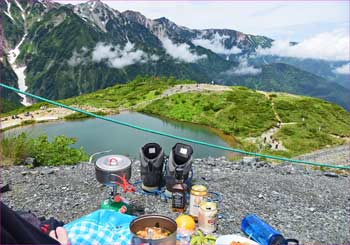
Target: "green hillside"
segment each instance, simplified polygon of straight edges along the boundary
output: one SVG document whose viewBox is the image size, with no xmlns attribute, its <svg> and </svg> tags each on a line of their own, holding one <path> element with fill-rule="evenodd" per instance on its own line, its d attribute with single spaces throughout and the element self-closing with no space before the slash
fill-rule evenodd
<svg viewBox="0 0 350 245">
<path fill-rule="evenodd" d="M 180 93 L 165 97 L 160 97 L 165 90 L 177 84 L 195 83 L 189 80 L 176 80 L 175 78 L 140 77 L 124 85 L 116 85 L 112 87 L 88 94 L 69 99 L 63 100 L 64 104 L 76 104 L 104 108 L 118 109 L 125 108 L 172 119 L 209 126 L 220 130 L 226 134 L 231 135 L 240 140 L 241 146 L 246 149 L 257 150 L 256 145 L 252 145 L 247 139 L 252 137 L 258 139 L 265 132 L 277 124 L 276 112 L 285 125 L 273 137 L 282 142 L 289 151 L 276 151 L 272 153 L 287 156 L 294 156 L 322 148 L 331 145 L 335 145 L 343 143 L 342 137 L 350 137 L 350 113 L 338 105 L 314 98 L 280 93 L 273 93 L 267 96 L 260 92 L 243 87 L 232 86 L 232 91 L 218 92 Z M 271 153 L 269 149 L 263 149 L 264 152 Z"/>
<path fill-rule="evenodd" d="M 281 130 L 277 133 L 276 138 L 282 140 L 285 146 L 293 152 L 299 153 L 304 153 L 309 151 L 312 149 L 319 149 L 328 145 L 336 144 L 340 142 L 342 137 L 350 137 L 350 114 L 341 107 L 331 103 L 321 100 L 308 97 L 298 96 L 293 96 L 285 94 L 281 94 L 273 98 L 276 111 L 283 122 L 291 124 L 289 125 L 284 125 Z"/>
<path fill-rule="evenodd" d="M 159 78 L 155 77 L 140 77 L 140 76 L 131 81 L 126 84 L 122 85 L 117 85 L 101 90 L 91 93 L 68 99 L 62 101 L 62 103 L 70 105 L 74 104 L 77 105 L 81 105 L 90 106 L 98 108 L 120 109 L 124 108 L 128 108 L 134 106 L 139 103 L 154 99 L 158 96 L 163 93 L 165 89 L 177 84 L 194 83 L 194 81 L 188 80 L 177 80 L 173 77 L 166 78 L 166 77 Z"/>
<path fill-rule="evenodd" d="M 3 56 L 1 61 L 0 64 L 0 68 L 1 72 L 0 77 L 1 83 L 18 88 L 17 80 L 17 76 L 11 68 L 6 57 L 7 56 Z M 0 91 L 0 98 L 2 99 L 1 104 L 6 103 L 6 108 L 10 104 L 7 102 L 11 102 L 12 105 L 21 106 L 20 101 L 21 101 L 21 97 L 16 93 L 12 91 L 5 89 L 1 88 Z M 5 106 L 2 106 L 4 110 Z M 9 109 L 13 107 L 8 108 Z"/>
<path fill-rule="evenodd" d="M 205 125 L 219 130 L 225 134 L 235 137 L 239 142 L 239 147 L 248 150 L 261 152 L 290 157 L 313 151 L 325 147 L 344 143 L 345 137 L 350 137 L 350 113 L 338 105 L 314 98 L 281 93 L 266 93 L 249 89 L 245 87 L 234 86 L 225 91 L 188 92 L 179 90 L 180 85 L 165 97 L 163 93 L 175 85 L 186 84 L 194 84 L 185 86 L 191 87 L 195 90 L 197 86 L 191 80 L 177 80 L 172 77 L 139 77 L 123 85 L 116 85 L 102 90 L 60 101 L 65 104 L 77 106 L 82 105 L 102 109 L 109 109 L 113 111 L 124 109 L 137 111 L 177 120 Z M 262 134 L 275 127 L 278 121 L 278 115 L 283 124 L 282 127 L 273 134 L 274 138 L 282 143 L 286 149 L 274 151 L 265 147 L 261 147 Z M 17 109 L 11 114 L 38 109 L 42 104 L 38 103 L 30 107 Z M 214 84 L 213 89 L 218 88 Z"/>
<path fill-rule="evenodd" d="M 243 87 L 232 87 L 232 91 L 219 93 L 215 92 L 204 93 L 194 93 L 178 94 L 155 101 L 139 110 L 143 112 L 173 119 L 207 125 L 221 130 L 227 134 L 233 135 L 241 141 L 242 145 L 251 149 L 252 145 L 245 139 L 255 137 L 259 140 L 259 136 L 277 123 L 273 108 L 280 117 L 283 123 L 287 123 L 272 137 L 282 142 L 288 151 L 275 151 L 274 154 L 285 156 L 293 156 L 316 150 L 324 147 L 343 143 L 342 137 L 350 137 L 350 114 L 345 110 L 339 106 L 322 100 L 309 97 L 281 94 L 277 94 L 267 97 L 260 93 Z M 264 152 L 271 153 L 270 149 L 263 149 Z"/>
<path fill-rule="evenodd" d="M 243 87 L 233 87 L 232 91 L 219 93 L 218 92 L 196 93 L 188 93 L 176 94 L 164 99 L 157 100 L 141 109 L 142 112 L 163 116 L 183 121 L 192 122 L 205 125 L 219 129 L 226 133 L 241 137 L 252 137 L 260 135 L 265 131 L 272 127 L 277 122 L 269 102 L 267 98 L 262 94 Z"/>
<path fill-rule="evenodd" d="M 258 75 L 247 75 L 239 77 L 225 77 L 225 85 L 238 85 L 265 91 L 275 91 L 315 97 L 329 101 L 340 105 L 349 111 L 350 101 L 350 91 L 344 87 L 343 87 L 338 84 L 328 81 L 321 77 L 286 64 L 280 63 L 272 64 L 261 66 L 262 72 Z"/>
<path fill-rule="evenodd" d="M 101 109 L 113 109 L 118 110 L 123 108 L 127 109 L 137 104 L 154 99 L 161 94 L 168 88 L 177 84 L 184 84 L 195 83 L 194 81 L 188 80 L 178 80 L 173 77 L 143 77 L 139 76 L 126 84 L 118 84 L 108 88 L 99 90 L 95 92 L 86 94 L 58 101 L 67 105 L 81 106 L 80 105 L 93 107 Z M 30 106 L 19 108 L 1 115 L 1 116 L 5 116 L 38 110 L 43 105 L 51 107 L 48 103 L 40 102 Z"/>
<path fill-rule="evenodd" d="M 0 97 L 0 113 L 4 113 L 7 112 L 12 111 L 22 106 L 21 105 L 21 104 L 10 101 L 6 99 L 4 99 Z"/>
</svg>

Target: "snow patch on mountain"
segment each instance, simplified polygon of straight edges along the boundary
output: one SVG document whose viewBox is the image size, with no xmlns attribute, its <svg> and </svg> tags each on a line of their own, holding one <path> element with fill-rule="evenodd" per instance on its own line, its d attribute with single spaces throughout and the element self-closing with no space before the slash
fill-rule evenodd
<svg viewBox="0 0 350 245">
<path fill-rule="evenodd" d="M 160 39 L 167 54 L 171 56 L 175 59 L 188 63 L 194 63 L 202 59 L 208 58 L 207 57 L 207 55 L 199 55 L 192 51 L 191 51 L 190 47 L 191 46 L 186 43 L 182 43 L 178 44 L 172 42 L 168 37 L 163 37 Z"/>
<path fill-rule="evenodd" d="M 7 0 L 5 0 L 5 1 L 7 5 L 7 11 L 4 11 L 5 14 L 14 22 L 15 21 L 11 14 L 11 2 L 10 2 Z"/>
<path fill-rule="evenodd" d="M 19 66 L 15 63 L 17 58 L 20 53 L 20 47 L 26 38 L 28 34 L 27 30 L 25 27 L 25 32 L 22 38 L 15 48 L 14 49 L 9 51 L 8 59 L 11 66 L 17 77 L 18 81 L 18 87 L 20 91 L 26 91 L 27 87 L 25 83 L 26 78 L 25 71 L 26 70 L 26 66 Z M 29 98 L 21 93 L 18 93 L 19 96 L 23 98 L 22 102 L 21 102 L 24 106 L 28 106 L 32 104 Z M 21 11 L 21 14 L 24 21 L 25 24 L 26 22 L 26 17 L 25 12 L 21 5 L 15 0 L 15 2 Z"/>
<path fill-rule="evenodd" d="M 21 15 L 24 21 L 26 20 L 25 13 L 25 12 L 23 8 L 20 3 L 16 0 L 15 1 L 15 2 L 18 7 L 21 11 Z"/>
</svg>

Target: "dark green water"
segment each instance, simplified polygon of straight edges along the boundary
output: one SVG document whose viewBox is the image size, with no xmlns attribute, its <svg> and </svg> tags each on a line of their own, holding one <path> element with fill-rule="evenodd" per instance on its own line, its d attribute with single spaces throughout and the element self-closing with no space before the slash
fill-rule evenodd
<svg viewBox="0 0 350 245">
<path fill-rule="evenodd" d="M 72 137 L 77 139 L 76 147 L 83 147 L 87 152 L 92 153 L 100 151 L 112 149 L 114 154 L 122 154 L 137 157 L 139 148 L 145 144 L 151 142 L 155 142 L 160 144 L 168 155 L 172 146 L 176 143 L 181 141 L 140 131 L 97 119 L 90 119 L 81 121 L 66 121 L 37 124 L 27 126 L 13 129 L 5 132 L 5 135 L 16 133 L 25 132 L 34 137 L 42 134 L 46 134 L 50 137 L 58 135 L 64 135 L 68 137 Z M 175 135 L 198 140 L 220 145 L 225 146 L 229 145 L 211 131 L 206 128 L 192 124 L 166 120 L 134 112 L 125 112 L 120 114 L 108 117 L 117 119 L 126 122 Z M 194 157 L 200 158 L 211 156 L 215 157 L 226 155 L 227 152 L 194 144 L 191 144 L 194 150 Z"/>
</svg>

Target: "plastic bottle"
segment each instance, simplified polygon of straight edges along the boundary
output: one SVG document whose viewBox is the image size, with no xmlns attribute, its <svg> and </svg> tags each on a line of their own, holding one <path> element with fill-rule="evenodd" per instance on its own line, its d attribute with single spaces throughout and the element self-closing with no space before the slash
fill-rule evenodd
<svg viewBox="0 0 350 245">
<path fill-rule="evenodd" d="M 242 231 L 250 238 L 262 245 L 281 245 L 288 244 L 288 242 L 292 242 L 298 245 L 298 241 L 294 239 L 285 239 L 280 232 L 274 229 L 260 218 L 253 214 L 252 215 L 248 215 L 242 220 L 241 227 Z"/>
</svg>

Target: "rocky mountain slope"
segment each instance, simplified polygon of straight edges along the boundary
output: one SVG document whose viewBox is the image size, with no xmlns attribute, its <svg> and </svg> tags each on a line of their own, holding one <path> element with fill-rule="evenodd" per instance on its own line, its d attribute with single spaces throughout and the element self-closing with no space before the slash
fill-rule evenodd
<svg viewBox="0 0 350 245">
<path fill-rule="evenodd" d="M 250 35 L 238 31 L 226 29 L 216 29 L 196 30 L 177 25 L 164 17 L 153 20 L 147 18 L 140 13 L 132 11 L 120 12 L 97 0 L 75 5 L 66 5 L 48 1 L 5 0 L 0 3 L 0 8 L 3 18 L 4 54 L 8 56 L 20 42 L 19 53 L 11 66 L 21 82 L 24 76 L 27 91 L 53 99 L 62 99 L 108 87 L 118 83 L 125 83 L 138 75 L 173 76 L 186 79 L 192 79 L 202 82 L 209 82 L 213 80 L 218 83 L 234 84 L 239 79 L 242 85 L 263 89 L 296 93 L 323 98 L 348 108 L 350 99 L 343 96 L 348 90 L 340 86 L 332 86 L 325 79 L 288 65 L 280 70 L 279 65 L 271 62 L 270 66 L 275 71 L 269 75 L 274 82 L 274 86 L 258 86 L 266 68 L 258 63 L 254 64 L 247 57 L 255 52 L 258 47 L 270 47 L 273 40 L 267 37 Z M 320 87 L 326 87 L 329 91 L 326 95 Z M 288 87 L 289 82 L 301 85 Z M 311 85 L 312 95 L 309 89 L 305 84 Z M 246 74 L 250 76 L 248 82 L 245 78 Z M 283 76 L 288 78 L 286 83 Z M 316 82 L 320 86 L 314 86 Z"/>
<path fill-rule="evenodd" d="M 1 98 L 0 105 L 0 112 L 5 112 L 11 110 L 12 110 L 21 106 L 20 102 L 19 102 L 21 98 L 18 94 L 9 90 L 3 89 L 5 88 L 0 88 L 0 100 Z M 5 56 L 2 61 L 3 62 L 0 62 L 1 77 L 0 78 L 1 82 L 7 85 L 12 86 L 18 88 L 17 77 L 15 73 L 13 71 L 6 58 Z"/>
</svg>

